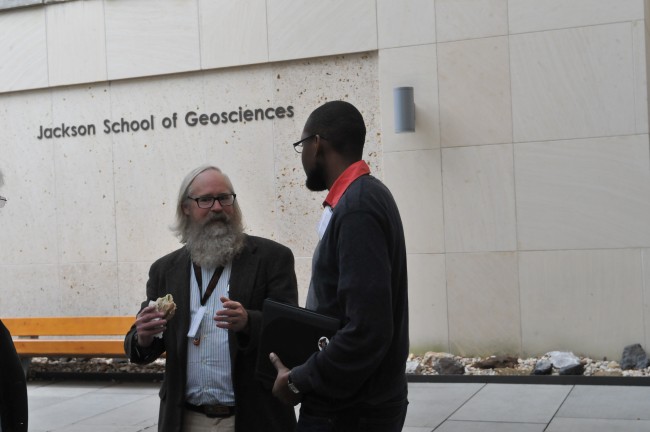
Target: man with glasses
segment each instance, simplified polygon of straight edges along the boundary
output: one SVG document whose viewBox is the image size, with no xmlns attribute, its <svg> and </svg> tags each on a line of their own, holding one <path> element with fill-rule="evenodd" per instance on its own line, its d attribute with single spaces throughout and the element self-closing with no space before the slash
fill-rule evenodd
<svg viewBox="0 0 650 432">
<path fill-rule="evenodd" d="M 331 101 L 317 108 L 308 118 L 300 140 L 293 147 L 301 153 L 307 188 L 313 191 L 328 191 L 318 232 L 320 240 L 313 255 L 312 272 L 306 307 L 317 312 L 339 318 L 342 325 L 323 350 L 315 353 L 303 364 L 289 370 L 274 353 L 270 357 L 278 372 L 273 391 L 277 397 L 289 404 L 301 403 L 297 432 L 312 432 L 397 432 L 402 430 L 407 410 L 407 387 L 405 368 L 409 345 L 408 332 L 408 294 L 405 239 L 399 211 L 390 192 L 379 180 L 372 176 L 366 163 L 362 160 L 366 129 L 361 113 L 351 104 L 341 101 Z"/>
<path fill-rule="evenodd" d="M 25 374 L 19 357 L 14 346 L 11 334 L 0 319 L 0 432 L 26 432 L 28 427 L 28 404 L 26 382 Z M 4 197 L 0 196 L 0 208 L 4 207 L 7 201 Z M 2 172 L 0 172 L 0 187 L 4 184 Z"/>
<path fill-rule="evenodd" d="M 173 229 L 184 246 L 156 261 L 151 267 L 147 284 L 147 297 L 131 329 L 125 337 L 125 350 L 131 361 L 142 364 L 149 363 L 166 353 L 166 370 L 160 393 L 159 431 L 169 432 L 218 431 L 292 431 L 296 422 L 293 408 L 282 404 L 254 378 L 258 343 L 261 327 L 263 301 L 268 298 L 291 304 L 297 304 L 297 285 L 292 252 L 286 247 L 270 240 L 244 234 L 241 213 L 231 180 L 215 166 L 202 166 L 190 172 L 181 184 L 176 210 L 176 223 Z M 150 303 L 171 293 L 177 307 L 175 315 L 169 320 Z"/>
</svg>

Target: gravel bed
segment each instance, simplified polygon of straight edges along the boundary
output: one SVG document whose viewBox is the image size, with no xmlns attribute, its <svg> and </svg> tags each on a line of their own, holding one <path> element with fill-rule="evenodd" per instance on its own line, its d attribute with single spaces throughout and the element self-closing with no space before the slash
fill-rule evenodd
<svg viewBox="0 0 650 432">
<path fill-rule="evenodd" d="M 139 365 L 131 363 L 125 359 L 101 358 L 52 358 L 38 357 L 33 358 L 29 370 L 28 379 L 42 374 L 81 373 L 110 373 L 114 374 L 123 373 L 146 373 L 160 374 L 164 373 L 165 359 L 159 359 L 148 365 Z M 488 369 L 483 369 L 473 366 L 478 362 L 489 359 L 489 357 L 461 357 L 446 353 L 439 353 L 429 352 L 424 354 L 410 354 L 408 360 L 411 366 L 418 365 L 410 372 L 419 375 L 439 375 L 434 368 L 436 361 L 443 357 L 451 358 L 464 366 L 464 375 L 506 375 L 515 376 L 531 375 L 537 361 L 545 357 L 518 359 L 516 364 L 511 367 Z M 597 360 L 585 357 L 580 357 L 581 362 L 584 366 L 584 376 L 630 376 L 635 377 L 650 376 L 650 367 L 637 370 L 622 370 L 617 361 Z M 557 370 L 553 370 L 553 375 L 558 375 Z"/>
<path fill-rule="evenodd" d="M 73 374 L 83 373 L 102 374 L 110 374 L 133 373 L 160 374 L 164 373 L 165 365 L 165 359 L 159 359 L 148 365 L 140 365 L 134 364 L 123 358 L 57 358 L 35 357 L 32 360 L 28 370 L 28 379 L 34 379 L 43 374 L 64 374 L 68 373 Z"/>
<path fill-rule="evenodd" d="M 448 353 L 428 352 L 422 355 L 414 354 L 409 354 L 408 362 L 416 362 L 417 366 L 413 373 L 420 375 L 439 375 L 433 367 L 438 359 L 445 357 L 450 358 L 458 362 L 464 366 L 464 375 L 487 375 L 518 376 L 531 375 L 538 361 L 542 359 L 548 359 L 547 356 L 524 358 L 517 358 L 516 363 L 513 367 L 509 367 L 489 369 L 484 369 L 473 366 L 478 362 L 485 361 L 495 357 L 465 357 L 455 356 Z M 584 366 L 583 376 L 639 377 L 646 376 L 650 376 L 650 367 L 643 369 L 622 370 L 618 362 L 605 359 L 601 360 L 596 360 L 591 358 L 579 356 L 581 362 Z M 558 375 L 558 371 L 553 369 L 552 375 Z"/>
</svg>

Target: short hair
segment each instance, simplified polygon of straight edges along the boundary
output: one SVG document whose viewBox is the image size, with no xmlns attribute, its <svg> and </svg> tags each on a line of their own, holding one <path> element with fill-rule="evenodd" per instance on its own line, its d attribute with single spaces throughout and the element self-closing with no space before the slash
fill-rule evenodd
<svg viewBox="0 0 650 432">
<path fill-rule="evenodd" d="M 347 102 L 338 100 L 327 102 L 314 110 L 310 115 L 305 125 L 305 132 L 310 135 L 315 134 L 323 135 L 322 138 L 330 142 L 335 150 L 342 155 L 357 160 L 361 160 L 363 153 L 363 147 L 365 142 L 366 128 L 362 115 L 356 107 Z"/>
<path fill-rule="evenodd" d="M 176 208 L 176 218 L 175 222 L 171 227 L 171 229 L 180 240 L 182 243 L 186 243 L 187 239 L 186 236 L 190 223 L 190 219 L 185 213 L 183 209 L 184 204 L 188 201 L 188 196 L 193 182 L 197 176 L 206 171 L 213 170 L 218 172 L 223 175 L 229 188 L 231 193 L 236 193 L 230 179 L 222 170 L 215 166 L 207 165 L 208 164 L 197 167 L 188 173 L 183 180 L 179 189 Z M 236 199 L 233 204 L 235 213 L 238 217 L 241 217 L 241 210 Z"/>
</svg>

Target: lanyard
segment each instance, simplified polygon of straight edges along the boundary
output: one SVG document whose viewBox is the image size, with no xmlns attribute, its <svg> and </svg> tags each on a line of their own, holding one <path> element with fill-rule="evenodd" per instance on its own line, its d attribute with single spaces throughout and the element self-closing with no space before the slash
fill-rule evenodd
<svg viewBox="0 0 650 432">
<path fill-rule="evenodd" d="M 199 290 L 199 294 L 201 298 L 200 302 L 201 306 L 205 306 L 209 298 L 213 292 L 222 273 L 225 267 L 218 267 L 213 274 L 209 282 L 205 293 L 201 296 L 202 285 L 202 281 L 201 268 L 193 262 L 193 267 Z"/>
</svg>

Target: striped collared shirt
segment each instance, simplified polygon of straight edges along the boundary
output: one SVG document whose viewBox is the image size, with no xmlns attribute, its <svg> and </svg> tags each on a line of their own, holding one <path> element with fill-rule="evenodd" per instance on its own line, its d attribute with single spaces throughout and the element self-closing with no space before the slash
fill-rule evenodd
<svg viewBox="0 0 650 432">
<path fill-rule="evenodd" d="M 231 375 L 232 370 L 228 339 L 228 331 L 217 327 L 213 318 L 217 310 L 224 309 L 219 297 L 228 297 L 229 283 L 232 266 L 230 262 L 224 269 L 212 294 L 206 303 L 206 310 L 196 335 L 200 338 L 200 345 L 194 345 L 193 338 L 187 338 L 188 350 L 186 394 L 186 401 L 195 405 L 215 404 L 234 405 L 235 401 Z M 193 269 L 191 270 L 190 293 L 190 308 L 192 319 L 200 308 L 200 298 L 205 291 L 215 269 L 211 268 L 201 268 L 202 285 L 200 292 Z"/>
</svg>

